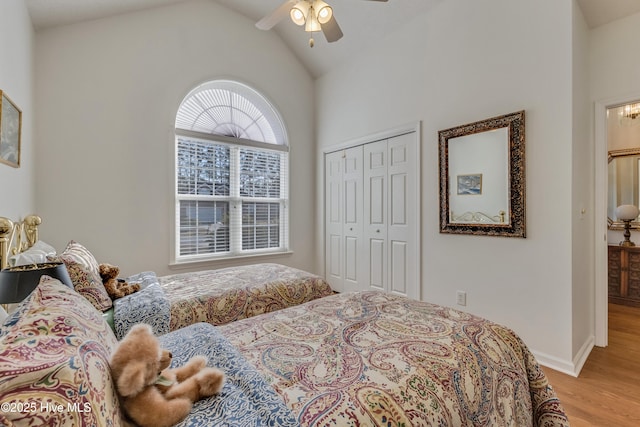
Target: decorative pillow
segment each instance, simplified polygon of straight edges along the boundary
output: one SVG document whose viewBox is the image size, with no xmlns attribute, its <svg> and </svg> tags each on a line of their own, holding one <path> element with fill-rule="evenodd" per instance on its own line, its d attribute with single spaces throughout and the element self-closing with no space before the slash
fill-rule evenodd
<svg viewBox="0 0 640 427">
<path fill-rule="evenodd" d="M 79 264 L 92 273 L 99 277 L 99 264 L 93 255 L 86 247 L 75 241 L 71 240 L 63 252 L 59 256 L 49 258 L 56 258 L 57 261 L 61 260 L 65 262 L 74 262 Z"/>
<path fill-rule="evenodd" d="M 117 344 L 114 334 L 98 312 L 81 296 L 57 280 L 43 276 L 38 287 L 9 317 L 0 330 L 0 405 L 2 409 L 1 423 L 16 426 L 65 425 L 82 426 L 103 426 L 118 427 L 121 423 L 121 412 L 108 363 L 110 355 Z"/>
<path fill-rule="evenodd" d="M 91 252 L 82 245 L 72 240 L 61 254 L 48 257 L 50 261 L 60 261 L 65 263 L 70 277 L 76 291 L 88 299 L 95 308 L 101 311 L 105 311 L 112 307 L 112 301 L 103 285 L 102 280 L 99 274 L 99 264 Z"/>
<path fill-rule="evenodd" d="M 73 262 L 66 261 L 65 263 L 71 280 L 76 291 L 83 296 L 99 311 L 105 311 L 112 307 L 113 303 L 106 290 L 100 278 L 97 278 L 80 264 Z"/>
<path fill-rule="evenodd" d="M 170 303 L 153 272 L 146 272 L 132 277 L 136 277 L 142 280 L 141 285 L 142 289 L 140 291 L 115 300 L 113 304 L 114 312 L 114 326 L 116 337 L 121 340 L 133 326 L 138 323 L 145 323 L 151 325 L 154 333 L 159 336 L 168 333 L 170 330 L 171 308 Z"/>
</svg>

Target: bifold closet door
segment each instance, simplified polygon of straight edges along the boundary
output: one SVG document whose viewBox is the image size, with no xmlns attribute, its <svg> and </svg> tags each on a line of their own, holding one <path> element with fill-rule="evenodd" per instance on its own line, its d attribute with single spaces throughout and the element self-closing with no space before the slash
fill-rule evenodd
<svg viewBox="0 0 640 427">
<path fill-rule="evenodd" d="M 337 152 L 325 154 L 325 274 L 327 280 L 334 290 L 341 292 L 355 291 L 360 289 L 363 285 L 363 245 L 362 238 L 363 210 L 362 145 Z"/>
<path fill-rule="evenodd" d="M 389 139 L 387 148 L 388 158 L 388 167 L 387 171 L 388 183 L 387 210 L 388 214 L 387 233 L 388 250 L 387 254 L 389 271 L 387 275 L 389 281 L 388 291 L 417 299 L 420 297 L 419 266 L 419 220 L 418 216 L 419 186 L 419 160 L 415 133 L 410 133 Z"/>
<path fill-rule="evenodd" d="M 387 140 L 364 144 L 364 190 L 364 219 L 365 273 L 364 277 L 366 288 L 383 291 L 387 291 L 387 275 L 388 271 L 387 260 L 387 219 L 388 215 L 387 208 L 387 165 L 388 161 L 387 146 Z"/>
<path fill-rule="evenodd" d="M 373 289 L 419 298 L 419 220 L 417 212 L 419 201 L 419 161 L 416 132 L 365 144 L 325 155 L 325 276 L 334 290 L 342 292 Z"/>
<path fill-rule="evenodd" d="M 419 198 L 417 194 L 418 177 L 417 156 L 415 133 L 411 133 L 364 145 L 364 211 L 365 279 L 367 288 L 395 293 L 415 298 L 419 298 L 418 267 L 418 233 L 416 208 Z"/>
<path fill-rule="evenodd" d="M 364 265 L 363 240 L 362 236 L 363 232 L 363 146 L 358 146 L 344 150 L 343 188 L 344 216 L 343 234 L 344 238 L 344 273 L 343 288 L 345 292 L 361 290 L 365 284 L 363 279 Z"/>
<path fill-rule="evenodd" d="M 325 273 L 326 279 L 334 291 L 343 292 L 343 205 L 342 201 L 343 185 L 343 152 L 333 152 L 325 155 Z"/>
</svg>

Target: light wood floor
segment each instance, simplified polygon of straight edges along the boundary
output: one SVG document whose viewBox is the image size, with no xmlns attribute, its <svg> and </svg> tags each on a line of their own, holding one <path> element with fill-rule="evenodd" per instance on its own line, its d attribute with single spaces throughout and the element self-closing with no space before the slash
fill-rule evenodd
<svg viewBox="0 0 640 427">
<path fill-rule="evenodd" d="M 547 368 L 543 368 L 558 396 L 569 418 L 572 427 L 589 426 L 598 426 L 635 427 L 640 426 L 640 308 L 629 307 L 615 304 L 609 304 L 609 346 L 605 348 L 594 347 L 578 378 L 572 377 Z"/>
</svg>

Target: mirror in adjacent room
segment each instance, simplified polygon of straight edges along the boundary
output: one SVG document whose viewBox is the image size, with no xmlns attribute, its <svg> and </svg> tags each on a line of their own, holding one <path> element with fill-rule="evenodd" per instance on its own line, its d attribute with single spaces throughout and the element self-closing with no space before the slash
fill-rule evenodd
<svg viewBox="0 0 640 427">
<path fill-rule="evenodd" d="M 525 126 L 524 111 L 513 113 L 456 127 L 439 132 L 440 170 L 440 232 L 447 233 L 518 237 L 525 237 Z"/>
<path fill-rule="evenodd" d="M 640 206 L 640 99 L 638 102 L 607 108 L 607 142 L 609 163 L 608 168 L 608 204 L 607 208 L 608 224 L 610 229 L 622 230 L 624 226 L 623 222 L 616 218 L 615 211 L 616 207 L 622 205 L 629 205 Z M 640 228 L 640 223 L 637 219 L 631 222 L 631 227 L 636 229 Z"/>
</svg>

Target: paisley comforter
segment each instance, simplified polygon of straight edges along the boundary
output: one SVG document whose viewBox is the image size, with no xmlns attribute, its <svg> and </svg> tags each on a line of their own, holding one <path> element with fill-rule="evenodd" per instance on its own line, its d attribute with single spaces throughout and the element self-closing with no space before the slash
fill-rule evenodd
<svg viewBox="0 0 640 427">
<path fill-rule="evenodd" d="M 281 396 L 303 426 L 565 426 L 569 424 L 560 403 L 535 359 L 520 338 L 511 330 L 483 319 L 452 309 L 379 292 L 364 292 L 330 296 L 279 311 L 231 323 L 218 328 L 263 375 Z"/>
<path fill-rule="evenodd" d="M 300 304 L 332 293 L 330 286 L 323 278 L 301 270 L 278 264 L 265 263 L 159 277 L 159 282 L 170 304 L 170 330 L 176 330 L 197 322 L 203 322 L 219 325 Z"/>
<path fill-rule="evenodd" d="M 140 291 L 114 301 L 113 314 L 113 328 L 117 338 L 121 339 L 137 322 L 150 324 L 157 336 L 197 323 L 202 322 L 218 325 L 300 304 L 333 293 L 328 283 L 321 277 L 298 269 L 278 264 L 266 263 L 156 277 L 155 272 L 144 272 L 128 277 L 127 281 L 140 284 Z"/>
</svg>

